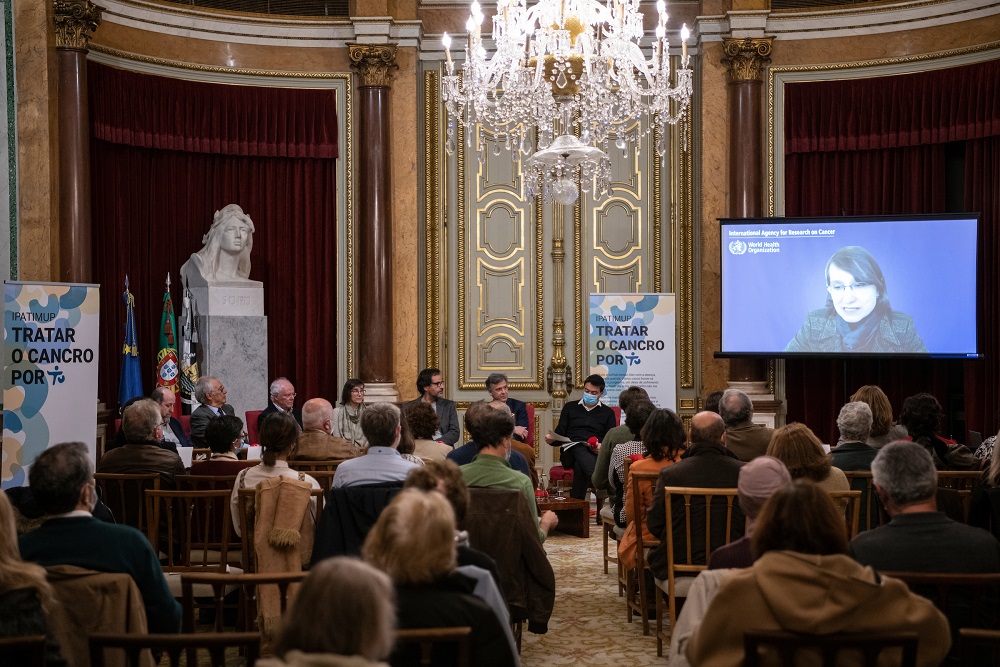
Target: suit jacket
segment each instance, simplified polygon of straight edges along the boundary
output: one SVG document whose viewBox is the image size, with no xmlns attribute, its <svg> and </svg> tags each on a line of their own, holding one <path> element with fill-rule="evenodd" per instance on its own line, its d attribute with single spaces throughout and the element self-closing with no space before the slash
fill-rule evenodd
<svg viewBox="0 0 1000 667">
<path fill-rule="evenodd" d="M 184 466 L 177 452 L 171 452 L 152 443 L 139 443 L 129 444 L 105 453 L 97 467 L 96 472 L 101 473 L 134 474 L 158 473 L 161 480 L 161 489 L 176 489 L 175 476 L 185 472 Z"/>
<path fill-rule="evenodd" d="M 769 444 L 774 430 L 763 425 L 746 422 L 733 427 L 727 427 L 725 446 L 742 461 L 749 461 L 756 457 L 764 455 Z"/>
<path fill-rule="evenodd" d="M 258 416 L 256 425 L 259 433 L 260 427 L 265 419 L 272 414 L 279 412 L 278 408 L 273 403 L 269 401 L 268 405 Z M 301 428 L 302 422 L 301 409 L 293 407 L 291 412 Z"/>
<path fill-rule="evenodd" d="M 190 441 L 197 447 L 207 447 L 204 437 L 205 433 L 205 429 L 209 421 L 217 416 L 213 410 L 205 405 L 201 405 L 191 413 L 191 434 Z M 228 404 L 224 404 L 219 410 L 225 414 L 234 416 L 234 410 L 232 406 Z"/>
<path fill-rule="evenodd" d="M 515 426 L 520 426 L 525 428 L 529 428 L 526 403 L 510 397 L 507 398 L 506 404 L 514 417 L 515 421 Z M 515 434 L 514 438 L 520 442 L 524 442 L 523 439 Z"/>
<path fill-rule="evenodd" d="M 339 438 L 320 431 L 306 431 L 299 435 L 297 441 L 297 448 L 292 460 L 334 460 L 349 459 L 361 455 L 364 451 L 343 438 Z"/>
<path fill-rule="evenodd" d="M 454 446 L 458 442 L 460 434 L 459 421 L 456 407 L 454 401 L 440 397 L 434 403 L 435 410 L 440 422 L 440 427 L 442 435 L 439 440 L 450 446 Z M 404 403 L 400 406 L 404 414 L 416 406 L 422 401 L 422 396 L 415 399 Z"/>
</svg>

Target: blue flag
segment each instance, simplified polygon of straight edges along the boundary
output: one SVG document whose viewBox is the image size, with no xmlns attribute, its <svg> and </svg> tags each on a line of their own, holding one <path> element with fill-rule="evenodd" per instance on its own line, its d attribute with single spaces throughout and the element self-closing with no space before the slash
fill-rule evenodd
<svg viewBox="0 0 1000 667">
<path fill-rule="evenodd" d="M 123 298 L 126 308 L 125 335 L 123 349 L 123 356 L 118 401 L 120 407 L 130 399 L 144 395 L 138 353 L 135 317 L 135 302 L 133 294 L 129 290 L 128 276 L 126 276 L 125 287 Z"/>
</svg>

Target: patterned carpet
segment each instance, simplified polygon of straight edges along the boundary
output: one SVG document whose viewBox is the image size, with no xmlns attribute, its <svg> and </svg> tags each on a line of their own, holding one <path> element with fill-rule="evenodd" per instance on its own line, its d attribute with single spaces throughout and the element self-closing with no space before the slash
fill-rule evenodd
<svg viewBox="0 0 1000 667">
<path fill-rule="evenodd" d="M 639 667 L 649 665 L 666 665 L 666 657 L 657 658 L 654 635 L 644 636 L 638 618 L 631 624 L 627 623 L 624 598 L 618 597 L 616 571 L 611 563 L 609 573 L 605 575 L 603 571 L 601 528 L 591 524 L 589 540 L 556 533 L 546 541 L 545 547 L 556 576 L 556 591 L 555 606 L 547 635 L 535 635 L 525 632 L 522 642 L 522 663 L 527 667 L 553 667 L 566 666 L 581 667 L 620 664 Z"/>
</svg>

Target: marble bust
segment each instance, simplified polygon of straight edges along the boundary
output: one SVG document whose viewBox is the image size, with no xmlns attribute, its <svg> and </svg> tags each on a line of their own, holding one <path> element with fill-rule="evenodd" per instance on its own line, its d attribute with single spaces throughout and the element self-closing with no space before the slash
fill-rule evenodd
<svg viewBox="0 0 1000 667">
<path fill-rule="evenodd" d="M 246 287 L 262 286 L 261 282 L 248 279 L 251 268 L 250 256 L 253 244 L 254 223 L 238 204 L 229 204 L 214 214 L 212 225 L 202 240 L 204 246 L 190 257 L 181 268 L 181 274 L 189 286 L 207 286 L 224 285 Z"/>
</svg>

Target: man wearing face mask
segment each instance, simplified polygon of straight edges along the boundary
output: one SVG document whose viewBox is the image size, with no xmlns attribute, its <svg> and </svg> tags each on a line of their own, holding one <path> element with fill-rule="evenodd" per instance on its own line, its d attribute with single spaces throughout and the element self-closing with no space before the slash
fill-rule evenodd
<svg viewBox="0 0 1000 667">
<path fill-rule="evenodd" d="M 95 519 L 91 513 L 97 501 L 93 467 L 86 446 L 81 443 L 61 443 L 42 451 L 30 467 L 29 482 L 36 501 L 49 517 L 41 526 L 19 538 L 19 548 L 23 559 L 47 567 L 62 565 L 71 565 L 95 571 L 130 574 L 142 596 L 149 633 L 176 633 L 180 631 L 181 608 L 170 592 L 156 554 L 143 534 L 130 526 L 106 523 Z"/>
<path fill-rule="evenodd" d="M 479 451 L 471 463 L 460 467 L 467 486 L 500 488 L 518 491 L 524 495 L 539 521 L 538 530 L 542 542 L 558 523 L 558 519 L 554 512 L 546 511 L 539 517 L 533 486 L 529 477 L 514 470 L 509 463 L 514 427 L 514 419 L 510 412 L 487 408 L 477 417 L 475 443 Z"/>
<path fill-rule="evenodd" d="M 600 399 L 605 389 L 605 379 L 599 375 L 595 374 L 587 377 L 584 383 L 584 394 L 580 401 L 566 403 L 561 412 L 559 423 L 554 430 L 555 434 L 568 438 L 569 442 L 562 442 L 551 434 L 546 434 L 546 442 L 553 446 L 563 446 L 560 455 L 560 462 L 563 467 L 573 470 L 574 474 L 570 497 L 578 499 L 584 498 L 594 472 L 597 460 L 597 451 L 588 444 L 591 438 L 596 438 L 597 444 L 601 442 L 609 430 L 617 425 L 614 412 L 611 408 L 600 403 Z"/>
</svg>

